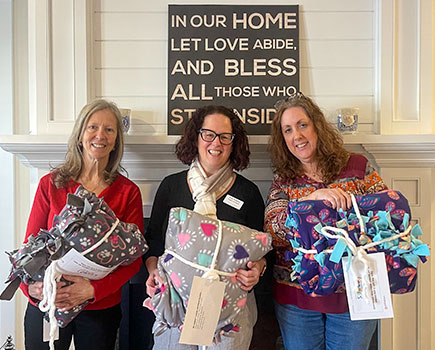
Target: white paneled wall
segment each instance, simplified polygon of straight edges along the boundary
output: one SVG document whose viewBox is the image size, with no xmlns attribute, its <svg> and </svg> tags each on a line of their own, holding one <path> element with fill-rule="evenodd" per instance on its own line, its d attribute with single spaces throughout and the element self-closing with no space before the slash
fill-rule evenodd
<svg viewBox="0 0 435 350">
<path fill-rule="evenodd" d="M 1 49 L 0 54 L 0 96 L 0 134 L 13 134 L 13 122 L 8 116 L 12 114 L 13 108 L 13 67 L 11 57 L 13 46 L 13 41 L 12 0 L 0 1 L 0 45 Z M 10 154 L 0 149 L 0 162 L 2 169 L 0 176 L 0 191 L 1 195 L 0 208 L 0 221 L 2 224 L 2 229 L 0 253 L 1 258 L 0 273 L 0 281 L 5 281 L 9 274 L 9 267 L 7 263 L 7 257 L 3 251 L 13 249 L 16 244 L 13 233 L 15 228 L 15 224 L 13 220 L 15 203 L 14 192 L 15 181 L 14 176 L 14 157 Z M 15 302 L 8 303 L 0 300 L 0 348 L 6 340 L 8 335 L 15 336 L 16 325 Z M 3 288 L 2 283 L 0 285 L 1 291 Z"/>
<path fill-rule="evenodd" d="M 166 104 L 167 82 L 167 8 L 169 1 L 59 0 L 29 0 L 29 110 L 32 134 L 68 133 L 78 109 L 91 98 L 101 97 L 113 100 L 121 106 L 132 109 L 132 134 L 153 135 L 166 135 L 167 109 Z M 337 108 L 360 107 L 360 133 L 427 133 L 432 131 L 432 35 L 431 0 L 320 1 L 306 0 L 295 2 L 300 4 L 300 68 L 301 90 L 315 99 L 324 110 L 329 120 L 335 122 Z M 242 0 L 239 4 L 264 4 L 259 0 Z M 273 1 L 275 5 L 289 4 L 288 1 Z M 214 4 L 213 0 L 205 0 L 200 4 Z M 222 5 L 233 1 L 222 1 Z"/>
<path fill-rule="evenodd" d="M 430 304 L 432 290 L 431 285 L 434 267 L 433 256 L 426 263 L 419 266 L 416 292 L 404 295 L 393 295 L 394 319 L 382 320 L 382 350 L 405 349 L 431 349 L 430 338 L 432 331 L 428 325 L 432 314 Z M 428 244 L 433 244 L 431 234 L 431 217 L 434 207 L 430 205 L 435 185 L 432 180 L 432 175 L 434 171 L 428 168 L 413 169 L 409 168 L 382 168 L 382 177 L 388 186 L 402 192 L 408 200 L 411 208 L 413 223 L 419 223 L 423 232 L 422 240 Z"/>
<path fill-rule="evenodd" d="M 74 3 L 69 1 L 52 1 L 49 9 L 51 21 L 50 31 L 52 34 L 51 48 L 52 58 L 51 70 L 53 78 L 51 87 L 52 109 L 50 116 L 50 120 L 61 121 L 67 121 L 71 120 L 71 111 L 75 111 L 74 90 L 74 84 L 65 84 L 64 81 L 74 81 L 74 57 L 74 37 L 75 33 L 74 29 Z"/>
<path fill-rule="evenodd" d="M 434 29 L 431 15 L 433 10 L 434 2 L 429 0 L 418 0 L 414 1 L 402 0 L 385 0 L 378 1 L 377 10 L 379 14 L 388 13 L 388 16 L 378 17 L 378 27 L 380 39 L 377 45 L 379 53 L 376 64 L 380 67 L 378 84 L 380 102 L 381 128 L 381 133 L 388 134 L 432 133 L 433 127 L 433 63 L 431 63 L 433 56 L 432 42 Z"/>
<path fill-rule="evenodd" d="M 112 99 L 121 106 L 132 108 L 133 127 L 131 133 L 160 134 L 166 133 L 167 28 L 167 2 L 122 1 L 122 5 L 116 1 L 94 0 L 93 29 L 93 80 L 96 96 Z M 300 24 L 301 90 L 315 98 L 331 121 L 335 121 L 337 108 L 355 106 L 360 108 L 360 132 L 375 133 L 376 116 L 373 96 L 375 83 L 374 64 L 375 45 L 374 26 L 374 5 L 372 1 L 350 2 L 342 0 L 329 2 L 315 1 L 299 1 L 300 7 Z M 260 1 L 239 1 L 238 4 L 265 4 Z M 285 1 L 276 1 L 272 4 L 290 4 Z M 215 4 L 215 1 L 203 1 L 202 4 Z"/>
<path fill-rule="evenodd" d="M 88 9 L 86 0 L 27 0 L 28 10 L 28 83 L 29 93 L 28 97 L 30 134 L 56 134 L 69 133 L 72 128 L 73 121 L 78 112 L 88 101 L 91 95 L 91 86 L 88 86 L 88 63 L 91 53 L 88 49 Z"/>
</svg>

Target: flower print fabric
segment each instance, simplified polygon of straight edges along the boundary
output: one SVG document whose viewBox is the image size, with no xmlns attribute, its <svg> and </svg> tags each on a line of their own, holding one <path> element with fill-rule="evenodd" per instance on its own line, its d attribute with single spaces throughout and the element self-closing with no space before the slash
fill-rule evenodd
<svg viewBox="0 0 435 350">
<path fill-rule="evenodd" d="M 153 310 L 156 316 L 153 333 L 157 336 L 169 328 L 179 327 L 183 325 L 191 287 L 194 276 L 202 276 L 211 265 L 217 244 L 220 224 L 222 228 L 222 241 L 218 252 L 215 270 L 232 274 L 241 268 L 245 268 L 249 261 L 256 261 L 263 257 L 271 248 L 271 236 L 266 233 L 254 230 L 242 225 L 224 221 L 219 221 L 184 208 L 179 207 L 170 209 L 165 245 L 166 251 L 158 260 L 159 273 L 164 282 L 160 289 L 156 291 L 153 297 L 146 300 L 145 305 Z M 238 331 L 237 321 L 238 315 L 245 307 L 247 292 L 240 288 L 241 284 L 235 277 L 219 275 L 219 279 L 226 284 L 221 313 L 215 335 L 215 341 L 218 342 L 221 334 L 227 335 L 232 331 Z M 181 261 L 179 257 L 191 262 L 193 266 Z"/>
<path fill-rule="evenodd" d="M 332 209 L 328 201 L 310 201 L 290 202 L 288 208 L 288 214 L 286 225 L 291 231 L 285 235 L 294 249 L 287 249 L 285 256 L 287 261 L 293 260 L 292 273 L 292 278 L 297 279 L 305 292 L 310 295 L 330 295 L 344 286 L 343 268 L 341 262 L 331 258 L 331 253 L 325 251 L 334 249 L 338 239 L 328 238 L 321 233 L 321 228 L 327 226 L 337 227 L 346 230 L 352 240 L 358 247 L 374 242 L 378 242 L 403 232 L 409 227 L 411 216 L 408 201 L 399 191 L 386 190 L 377 193 L 359 196 L 355 196 L 358 207 L 365 224 L 365 233 L 361 233 L 359 220 L 353 207 L 347 211 L 337 211 Z M 417 238 L 422 233 L 418 224 L 413 227 L 408 235 L 381 243 L 369 248 L 366 252 L 385 252 L 391 293 L 401 294 L 413 291 L 416 284 L 418 260 L 426 261 L 426 256 L 430 255 L 429 248 Z M 299 248 L 315 251 L 315 253 L 303 253 Z"/>
<path fill-rule="evenodd" d="M 68 194 L 66 205 L 58 215 L 54 217 L 52 227 L 49 231 L 41 230 L 37 236 L 30 236 L 28 242 L 24 244 L 18 249 L 8 254 L 13 265 L 8 279 L 12 285 L 17 284 L 14 290 L 6 292 L 9 300 L 13 295 L 18 286 L 17 281 L 21 281 L 28 284 L 43 280 L 45 272 L 51 263 L 61 258 L 72 249 L 82 253 L 96 245 L 85 257 L 96 264 L 109 268 L 130 264 L 145 253 L 148 249 L 144 236 L 135 224 L 120 222 L 107 204 L 93 193 L 88 192 L 84 187 L 79 186 L 74 194 Z M 68 311 L 62 312 L 56 309 L 55 316 L 60 327 L 66 326 L 89 302 L 85 302 Z M 103 237 L 112 230 L 108 238 Z"/>
</svg>

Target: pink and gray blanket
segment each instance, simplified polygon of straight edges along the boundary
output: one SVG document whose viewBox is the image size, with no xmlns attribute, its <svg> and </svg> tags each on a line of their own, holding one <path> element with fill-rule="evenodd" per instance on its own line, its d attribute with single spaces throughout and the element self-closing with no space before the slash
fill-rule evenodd
<svg viewBox="0 0 435 350">
<path fill-rule="evenodd" d="M 86 254 L 87 259 L 103 267 L 111 268 L 129 264 L 144 254 L 149 249 L 143 235 L 135 224 L 121 222 L 105 202 L 94 194 L 87 191 L 84 187 L 80 186 L 74 194 L 68 194 L 67 203 L 58 216 L 54 217 L 52 229 L 48 230 L 41 230 L 37 236 L 30 236 L 28 242 L 24 244 L 18 249 L 8 253 L 12 266 L 10 274 L 6 283 L 10 283 L 3 292 L 0 299 L 10 300 L 21 282 L 28 284 L 43 280 L 45 272 L 52 262 L 59 259 L 72 249 L 81 253 L 96 245 L 95 249 Z M 64 327 L 89 303 L 85 302 L 71 310 L 63 312 L 56 310 L 55 315 L 59 326 Z M 112 229 L 111 233 L 105 239 L 104 236 Z M 98 242 L 102 243 L 97 247 Z"/>
<path fill-rule="evenodd" d="M 192 283 L 194 276 L 204 276 L 214 257 L 220 229 L 222 241 L 217 253 L 217 262 L 215 270 L 229 274 L 246 267 L 248 261 L 256 261 L 262 258 L 271 248 L 271 238 L 269 234 L 251 229 L 242 225 L 224 221 L 219 221 L 184 208 L 178 207 L 170 210 L 165 246 L 165 252 L 158 260 L 159 273 L 164 282 L 161 287 L 152 298 L 146 301 L 145 305 L 153 310 L 156 316 L 153 332 L 157 336 L 169 328 L 179 328 L 183 325 Z M 237 320 L 238 316 L 245 306 L 248 293 L 240 288 L 241 284 L 234 276 L 226 276 L 218 273 L 219 279 L 226 284 L 225 292 L 220 316 L 215 335 L 215 341 L 218 342 L 221 334 L 227 335 L 238 330 Z M 186 264 L 183 260 L 187 261 L 191 264 Z"/>
</svg>

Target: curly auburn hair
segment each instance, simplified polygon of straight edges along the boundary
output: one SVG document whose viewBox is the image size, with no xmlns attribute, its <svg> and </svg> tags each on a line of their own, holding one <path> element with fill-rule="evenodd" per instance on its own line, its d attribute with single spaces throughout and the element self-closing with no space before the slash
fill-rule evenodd
<svg viewBox="0 0 435 350">
<path fill-rule="evenodd" d="M 344 149 L 342 137 L 336 129 L 328 123 L 324 115 L 320 109 L 309 97 L 305 96 L 300 92 L 278 103 L 277 110 L 271 125 L 271 134 L 268 148 L 271 155 L 272 166 L 276 174 L 283 178 L 292 180 L 299 176 L 304 174 L 303 166 L 299 159 L 290 152 L 285 142 L 281 127 L 281 121 L 283 113 L 290 108 L 297 107 L 301 107 L 313 123 L 318 139 L 315 157 L 318 163 L 318 168 L 321 170 L 324 183 L 330 183 L 338 176 L 340 172 L 346 165 L 349 159 L 350 153 Z"/>
<path fill-rule="evenodd" d="M 198 157 L 198 141 L 199 131 L 202 127 L 205 117 L 212 114 L 220 114 L 224 115 L 230 119 L 234 138 L 232 144 L 232 151 L 229 158 L 234 170 L 244 170 L 248 165 L 250 152 L 247 134 L 240 120 L 232 110 L 226 107 L 222 106 L 209 105 L 198 109 L 186 123 L 184 127 L 182 136 L 176 145 L 175 153 L 178 159 L 183 163 L 189 165 Z"/>
</svg>

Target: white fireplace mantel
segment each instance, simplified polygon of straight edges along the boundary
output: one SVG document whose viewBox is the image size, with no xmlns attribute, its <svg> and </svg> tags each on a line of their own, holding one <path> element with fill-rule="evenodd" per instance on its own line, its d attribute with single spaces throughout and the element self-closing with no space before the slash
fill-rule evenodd
<svg viewBox="0 0 435 350">
<path fill-rule="evenodd" d="M 430 168 L 435 167 L 435 135 L 357 135 L 344 135 L 345 145 L 350 151 L 364 153 L 374 160 L 380 168 L 409 167 Z M 67 135 L 2 135 L 0 139 L 0 148 L 17 156 L 25 166 L 40 169 L 47 169 L 62 162 L 67 148 Z M 125 151 L 123 161 L 124 167 L 131 171 L 153 168 L 174 168 L 179 167 L 179 162 L 174 155 L 174 145 L 179 138 L 175 136 L 152 136 L 126 135 L 125 140 Z M 266 168 L 270 166 L 270 160 L 267 150 L 268 136 L 250 136 L 251 156 L 251 168 Z"/>
<path fill-rule="evenodd" d="M 435 166 L 435 135 L 371 135 L 358 134 L 344 136 L 345 147 L 352 152 L 365 154 L 376 165 L 381 169 L 383 179 L 392 188 L 396 188 L 408 194 L 413 212 L 413 218 L 420 222 L 425 233 L 424 241 L 430 244 L 435 241 L 435 234 L 431 218 L 434 209 L 431 200 L 434 192 L 433 173 Z M 125 141 L 125 151 L 122 165 L 127 169 L 129 178 L 140 184 L 145 218 L 150 216 L 155 191 L 163 177 L 180 169 L 182 165 L 174 156 L 174 146 L 179 137 L 174 136 L 153 136 L 127 135 Z M 403 349 L 416 348 L 417 339 L 430 339 L 431 332 L 433 308 L 419 307 L 411 313 L 409 305 L 434 305 L 430 287 L 433 279 L 434 264 L 430 260 L 419 272 L 419 284 L 416 292 L 403 296 L 394 296 L 395 318 L 381 321 L 382 348 L 393 349 L 390 344 L 404 343 Z M 0 148 L 18 157 L 22 163 L 28 167 L 40 170 L 39 175 L 64 160 L 68 135 L 8 135 L 0 137 Z M 257 184 L 264 198 L 266 198 L 272 177 L 269 155 L 267 151 L 268 136 L 252 136 L 249 138 L 251 149 L 251 164 L 245 175 Z M 418 329 L 418 337 L 395 340 L 401 333 L 394 330 L 407 327 Z M 425 329 L 417 326 L 422 324 L 429 325 Z M 421 349 L 431 349 L 430 345 Z"/>
</svg>

